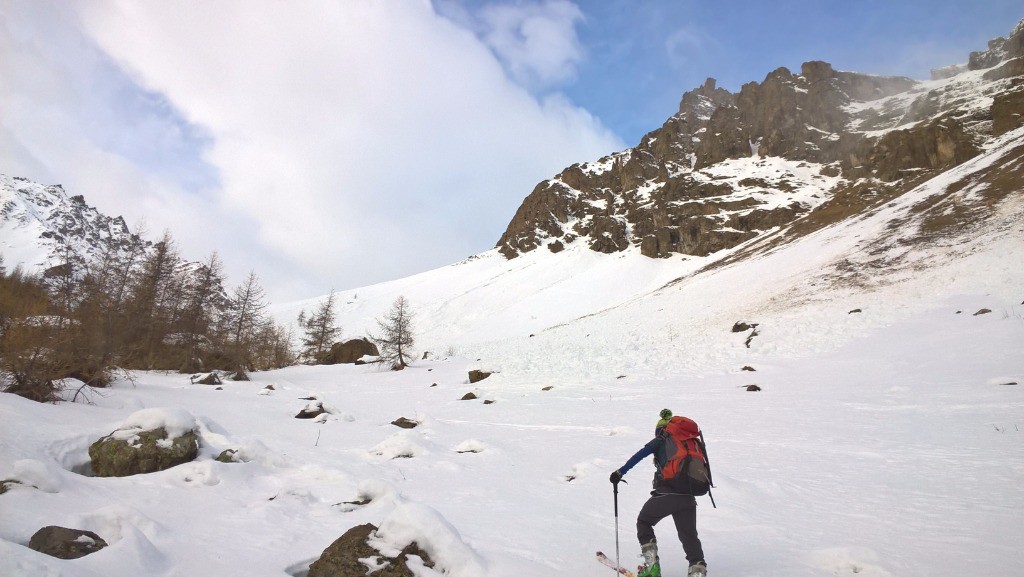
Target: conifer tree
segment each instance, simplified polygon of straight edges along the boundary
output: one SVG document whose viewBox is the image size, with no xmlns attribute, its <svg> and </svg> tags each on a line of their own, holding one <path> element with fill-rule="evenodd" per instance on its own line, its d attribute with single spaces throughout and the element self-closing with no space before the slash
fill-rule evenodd
<svg viewBox="0 0 1024 577">
<path fill-rule="evenodd" d="M 391 309 L 384 318 L 377 320 L 381 333 L 370 337 L 378 343 L 380 354 L 380 362 L 388 364 L 392 370 L 402 370 L 412 362 L 413 358 L 414 333 L 413 324 L 414 316 L 407 299 L 403 296 L 399 296 L 394 302 Z"/>
<path fill-rule="evenodd" d="M 337 300 L 336 293 L 333 288 L 328 296 L 312 313 L 308 318 L 302 313 L 299 318 L 299 325 L 304 332 L 302 339 L 303 349 L 303 356 L 309 363 L 316 363 L 326 351 L 330 349 L 336 339 L 341 333 L 341 327 L 337 326 L 334 306 Z"/>
<path fill-rule="evenodd" d="M 245 281 L 235 289 L 225 316 L 229 347 L 237 369 L 252 368 L 255 349 L 259 336 L 268 323 L 265 313 L 267 305 L 264 292 L 259 283 L 259 278 L 252 270 Z"/>
</svg>

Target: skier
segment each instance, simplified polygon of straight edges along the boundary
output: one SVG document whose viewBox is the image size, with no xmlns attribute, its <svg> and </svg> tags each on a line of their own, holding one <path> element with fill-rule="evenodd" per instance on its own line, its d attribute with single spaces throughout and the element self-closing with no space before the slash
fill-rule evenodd
<svg viewBox="0 0 1024 577">
<path fill-rule="evenodd" d="M 664 518 L 671 515 L 689 563 L 688 577 L 706 577 L 707 567 L 696 527 L 696 500 L 691 492 L 681 489 L 678 483 L 673 486 L 659 474 L 664 463 L 659 462 L 659 458 L 664 459 L 666 438 L 661 432 L 672 417 L 670 409 L 662 409 L 655 431 L 655 437 L 636 453 L 620 468 L 611 473 L 610 481 L 616 485 L 627 472 L 647 456 L 655 455 L 655 463 L 658 468 L 654 478 L 651 496 L 641 509 L 637 519 L 637 533 L 645 564 L 639 571 L 637 577 L 660 577 L 661 573 L 656 538 L 653 527 Z"/>
</svg>

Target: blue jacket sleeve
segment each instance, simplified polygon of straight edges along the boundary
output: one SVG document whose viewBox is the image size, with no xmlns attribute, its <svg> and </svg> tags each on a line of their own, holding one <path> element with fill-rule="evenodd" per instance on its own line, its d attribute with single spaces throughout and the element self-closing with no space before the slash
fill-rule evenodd
<svg viewBox="0 0 1024 577">
<path fill-rule="evenodd" d="M 658 437 L 650 441 L 641 449 L 632 456 L 618 471 L 623 475 L 624 475 L 637 464 L 642 460 L 650 455 L 654 454 L 660 440 Z"/>
</svg>

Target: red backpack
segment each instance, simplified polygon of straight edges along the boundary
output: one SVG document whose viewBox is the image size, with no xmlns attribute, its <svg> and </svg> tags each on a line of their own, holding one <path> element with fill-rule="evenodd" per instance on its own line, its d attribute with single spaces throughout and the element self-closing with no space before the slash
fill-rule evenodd
<svg viewBox="0 0 1024 577">
<path fill-rule="evenodd" d="M 656 456 L 656 462 L 658 466 L 658 477 L 675 490 L 697 496 L 707 494 L 712 484 L 706 452 L 699 427 L 693 420 L 679 416 L 673 416 L 661 430 L 660 435 L 664 440 Z"/>
</svg>

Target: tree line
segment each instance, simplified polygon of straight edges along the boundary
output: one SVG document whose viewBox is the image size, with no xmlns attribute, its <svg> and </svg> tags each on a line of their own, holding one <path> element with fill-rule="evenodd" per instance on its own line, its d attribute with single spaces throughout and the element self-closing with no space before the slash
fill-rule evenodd
<svg viewBox="0 0 1024 577">
<path fill-rule="evenodd" d="M 0 253 L 0 391 L 14 393 L 38 401 L 57 401 L 67 378 L 76 378 L 89 387 L 107 387 L 117 370 L 171 370 L 187 373 L 216 370 L 244 372 L 280 368 L 301 362 L 318 364 L 342 333 L 335 314 L 336 294 L 334 290 L 312 312 L 299 314 L 300 346 L 296 352 L 291 330 L 273 321 L 267 313 L 268 303 L 255 271 L 231 291 L 226 290 L 223 264 L 215 251 L 203 263 L 188 262 L 181 257 L 169 232 L 159 242 L 149 243 L 136 234 L 128 241 L 108 242 L 97 256 L 84 257 L 65 245 L 58 250 L 58 264 L 39 274 L 28 274 L 18 267 L 8 271 Z M 412 362 L 413 314 L 405 296 L 399 296 L 388 313 L 378 321 L 380 333 L 370 337 L 380 345 L 380 363 L 399 371 Z"/>
<path fill-rule="evenodd" d="M 41 401 L 56 399 L 61 380 L 72 376 L 96 388 L 110 383 L 115 368 L 192 372 L 215 369 L 242 371 L 278 368 L 295 363 L 290 331 L 272 321 L 266 312 L 268 301 L 254 271 L 232 291 L 226 290 L 223 264 L 215 251 L 202 263 L 188 262 L 181 257 L 169 232 L 157 243 L 149 243 L 137 235 L 126 241 L 108 242 L 95 257 L 84 257 L 67 246 L 58 249 L 58 264 L 35 276 L 17 267 L 8 271 L 0 254 L 0 371 L 4 379 L 3 390 Z"/>
</svg>

